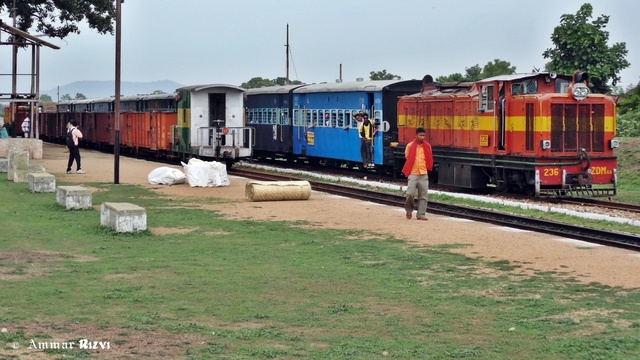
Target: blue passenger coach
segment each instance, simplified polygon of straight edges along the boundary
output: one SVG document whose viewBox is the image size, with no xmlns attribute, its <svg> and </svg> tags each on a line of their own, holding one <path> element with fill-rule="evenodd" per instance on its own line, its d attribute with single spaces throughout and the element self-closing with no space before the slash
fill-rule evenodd
<svg viewBox="0 0 640 360">
<path fill-rule="evenodd" d="M 246 118 L 247 126 L 255 127 L 255 140 L 253 158 L 283 158 L 292 160 L 293 150 L 292 125 L 291 118 L 292 91 L 302 85 L 285 85 L 248 89 L 245 94 Z"/>
<path fill-rule="evenodd" d="M 380 127 L 374 139 L 374 160 L 377 170 L 394 171 L 393 153 L 389 150 L 390 143 L 397 140 L 397 101 L 399 96 L 421 92 L 422 80 L 380 80 L 267 87 L 247 90 L 247 123 L 256 128 L 256 145 L 254 149 L 254 157 L 283 157 L 304 160 L 314 164 L 354 167 L 362 165 L 362 157 L 360 149 L 361 140 L 358 134 L 358 124 L 353 116 L 356 112 L 366 111 L 373 122 Z"/>
</svg>

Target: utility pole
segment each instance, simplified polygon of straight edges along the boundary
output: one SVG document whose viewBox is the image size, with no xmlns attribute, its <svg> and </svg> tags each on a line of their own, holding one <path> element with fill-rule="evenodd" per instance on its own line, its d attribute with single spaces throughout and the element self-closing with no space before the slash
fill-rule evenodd
<svg viewBox="0 0 640 360">
<path fill-rule="evenodd" d="M 289 26 L 287 22 L 286 39 L 286 46 L 285 44 L 286 50 L 286 83 L 287 85 L 290 84 L 289 69 L 289 51 L 290 53 L 289 46 Z"/>
<path fill-rule="evenodd" d="M 115 103 L 114 107 L 115 117 L 115 129 L 114 152 L 114 184 L 119 184 L 119 168 L 120 138 L 120 118 L 121 120 L 120 108 L 121 62 L 121 0 L 116 0 L 116 29 L 115 33 L 116 37 L 115 64 Z"/>
<path fill-rule="evenodd" d="M 12 57 L 12 93 L 11 98 L 16 99 L 17 97 L 17 60 L 18 48 L 16 44 L 17 43 L 16 34 L 13 34 Z M 11 107 L 11 132 L 10 136 L 14 138 L 16 133 L 15 124 L 16 102 L 12 101 L 10 105 Z M 17 23 L 16 19 L 17 15 L 16 0 L 13 0 L 12 5 L 12 10 L 13 26 L 15 29 Z"/>
</svg>

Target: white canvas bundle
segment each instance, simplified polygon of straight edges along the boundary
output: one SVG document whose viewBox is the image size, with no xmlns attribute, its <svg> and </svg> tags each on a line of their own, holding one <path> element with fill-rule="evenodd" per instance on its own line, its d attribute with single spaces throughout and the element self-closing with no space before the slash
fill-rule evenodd
<svg viewBox="0 0 640 360">
<path fill-rule="evenodd" d="M 229 186 L 230 182 L 227 173 L 225 164 L 216 161 L 208 162 L 193 158 L 190 159 L 188 164 L 182 163 L 186 175 L 187 181 L 191 187 L 216 187 Z"/>
<path fill-rule="evenodd" d="M 186 182 L 186 176 L 183 172 L 178 169 L 167 167 L 160 167 L 151 171 L 148 175 L 148 180 L 150 184 L 170 185 L 181 184 Z"/>
</svg>

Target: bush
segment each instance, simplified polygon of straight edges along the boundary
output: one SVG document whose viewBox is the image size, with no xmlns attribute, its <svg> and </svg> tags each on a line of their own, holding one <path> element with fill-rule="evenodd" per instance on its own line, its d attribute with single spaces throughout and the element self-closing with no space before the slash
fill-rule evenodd
<svg viewBox="0 0 640 360">
<path fill-rule="evenodd" d="M 627 111 L 627 112 L 618 116 L 617 123 L 617 136 L 622 137 L 640 137 L 640 109 Z"/>
</svg>

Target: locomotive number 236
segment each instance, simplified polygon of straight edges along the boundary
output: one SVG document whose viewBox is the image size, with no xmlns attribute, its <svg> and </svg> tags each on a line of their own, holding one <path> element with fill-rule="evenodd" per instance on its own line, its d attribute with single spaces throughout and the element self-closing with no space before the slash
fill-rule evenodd
<svg viewBox="0 0 640 360">
<path fill-rule="evenodd" d="M 560 174 L 559 169 L 560 168 L 545 168 L 543 172 L 543 176 L 546 177 L 558 176 Z"/>
</svg>

